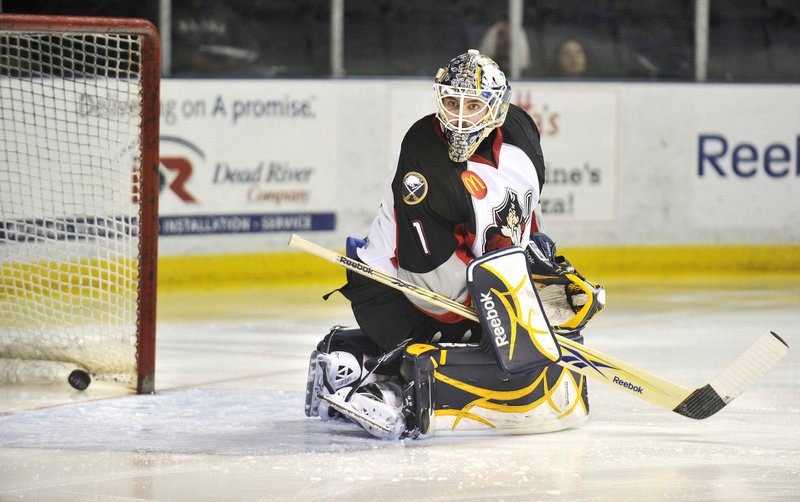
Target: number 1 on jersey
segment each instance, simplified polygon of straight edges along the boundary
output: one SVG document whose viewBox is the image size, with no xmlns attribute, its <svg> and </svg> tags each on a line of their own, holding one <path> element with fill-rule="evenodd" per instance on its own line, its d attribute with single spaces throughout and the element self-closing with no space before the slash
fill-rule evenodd
<svg viewBox="0 0 800 502">
<path fill-rule="evenodd" d="M 414 220 L 410 222 L 414 228 L 417 232 L 421 247 L 425 255 L 430 255 L 430 252 L 426 237 L 425 237 L 423 228 L 421 222 L 418 220 Z"/>
</svg>

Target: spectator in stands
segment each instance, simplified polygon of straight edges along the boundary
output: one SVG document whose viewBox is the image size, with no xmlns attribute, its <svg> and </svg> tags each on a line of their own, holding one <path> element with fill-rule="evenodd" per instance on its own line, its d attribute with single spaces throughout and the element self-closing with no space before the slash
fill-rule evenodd
<svg viewBox="0 0 800 502">
<path fill-rule="evenodd" d="M 558 45 L 554 56 L 552 76 L 557 77 L 572 78 L 587 77 L 587 60 L 586 53 L 582 45 L 576 40 L 572 39 L 568 39 Z"/>
<path fill-rule="evenodd" d="M 491 26 L 486 32 L 483 37 L 480 46 L 480 51 L 493 60 L 502 68 L 511 68 L 510 59 L 511 40 L 509 23 L 506 21 L 499 21 Z M 527 36 L 521 28 L 519 32 L 521 44 L 516 48 L 519 64 L 519 70 L 521 74 L 525 74 L 531 63 L 530 58 L 530 49 Z"/>
</svg>

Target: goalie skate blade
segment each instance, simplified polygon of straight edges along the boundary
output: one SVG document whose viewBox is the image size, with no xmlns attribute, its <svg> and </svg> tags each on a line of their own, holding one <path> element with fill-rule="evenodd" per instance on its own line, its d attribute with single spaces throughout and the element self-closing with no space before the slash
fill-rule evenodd
<svg viewBox="0 0 800 502">
<path fill-rule="evenodd" d="M 713 415 L 755 383 L 778 364 L 789 352 L 788 344 L 773 332 L 769 332 L 762 336 L 752 345 L 733 363 L 708 384 L 695 390 L 672 411 L 693 419 L 704 419 Z"/>
<path fill-rule="evenodd" d="M 405 428 L 402 420 L 398 420 L 390 424 L 382 424 L 359 412 L 355 409 L 349 406 L 347 402 L 343 401 L 335 394 L 329 395 L 320 395 L 319 398 L 325 401 L 334 409 L 361 427 L 374 436 L 383 439 L 399 439 Z"/>
</svg>

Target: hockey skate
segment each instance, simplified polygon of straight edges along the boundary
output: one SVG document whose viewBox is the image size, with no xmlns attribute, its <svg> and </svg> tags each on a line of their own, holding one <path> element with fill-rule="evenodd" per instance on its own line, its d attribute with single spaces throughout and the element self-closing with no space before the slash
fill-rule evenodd
<svg viewBox="0 0 800 502">
<path fill-rule="evenodd" d="M 331 394 L 319 394 L 320 400 L 329 405 L 333 409 L 360 426 L 374 436 L 383 439 L 399 439 L 405 431 L 406 425 L 402 409 L 401 389 L 396 384 L 387 381 L 367 383 L 354 391 L 351 387 L 344 387 Z M 321 404 L 319 410 L 324 409 Z"/>
<path fill-rule="evenodd" d="M 361 377 L 361 366 L 355 356 L 349 352 L 337 351 L 326 353 L 314 350 L 310 357 L 305 402 L 305 414 L 309 417 L 319 416 L 326 421 L 334 416 L 329 410 L 327 401 L 321 401 L 320 396 L 330 395 L 338 390 L 355 382 Z M 348 391 L 352 388 L 347 386 Z"/>
</svg>

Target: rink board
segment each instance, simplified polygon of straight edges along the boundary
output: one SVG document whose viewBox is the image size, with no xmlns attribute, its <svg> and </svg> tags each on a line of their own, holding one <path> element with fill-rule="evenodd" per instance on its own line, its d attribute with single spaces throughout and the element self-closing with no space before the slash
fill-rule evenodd
<svg viewBox="0 0 800 502">
<path fill-rule="evenodd" d="M 661 277 L 666 276 L 761 274 L 797 274 L 800 269 L 800 245 L 743 245 L 739 246 L 648 246 L 565 248 L 559 250 L 584 274 L 596 280 L 641 276 Z M 169 256 L 159 258 L 159 287 L 164 288 L 204 288 L 226 286 L 291 283 L 335 282 L 344 280 L 344 273 L 341 268 L 304 253 L 287 252 L 277 253 L 187 256 Z"/>
</svg>

